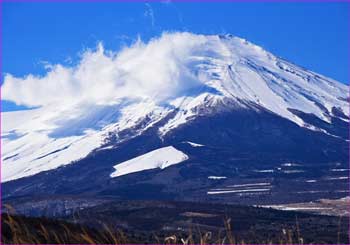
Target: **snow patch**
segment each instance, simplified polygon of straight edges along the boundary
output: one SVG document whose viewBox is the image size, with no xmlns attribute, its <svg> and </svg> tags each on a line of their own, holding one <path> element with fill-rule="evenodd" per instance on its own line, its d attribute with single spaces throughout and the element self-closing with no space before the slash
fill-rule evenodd
<svg viewBox="0 0 350 245">
<path fill-rule="evenodd" d="M 254 183 L 242 184 L 230 185 L 226 187 L 234 187 L 232 188 L 239 187 L 248 187 L 263 186 L 270 186 L 270 183 L 268 182 L 262 182 L 258 183 Z"/>
<path fill-rule="evenodd" d="M 236 193 L 253 192 L 266 192 L 271 190 L 268 188 L 261 188 L 259 189 L 248 189 L 236 190 L 232 190 L 216 191 L 208 191 L 207 193 L 208 195 L 223 194 Z"/>
<path fill-rule="evenodd" d="M 208 176 L 208 179 L 217 180 L 224 179 L 228 178 L 225 176 Z"/>
<path fill-rule="evenodd" d="M 115 171 L 109 176 L 113 178 L 125 175 L 132 173 L 158 168 L 163 169 L 168 167 L 182 162 L 188 159 L 188 156 L 182 152 L 171 146 L 167 146 L 169 147 L 165 147 L 157 149 L 137 157 L 124 162 L 118 164 L 114 166 Z"/>
<path fill-rule="evenodd" d="M 268 206 L 264 206 L 264 207 L 269 208 L 271 208 L 279 210 L 288 211 L 305 211 L 322 210 L 330 210 L 333 208 L 321 207 L 293 207 L 281 205 L 272 205 Z"/>
<path fill-rule="evenodd" d="M 286 163 L 282 164 L 282 166 L 287 167 L 300 166 L 302 166 L 300 164 L 292 163 Z"/>
<path fill-rule="evenodd" d="M 263 173 L 272 173 L 275 171 L 272 169 L 267 169 L 265 170 L 254 170 L 254 172 Z"/>
<path fill-rule="evenodd" d="M 314 183 L 318 181 L 316 180 L 307 180 L 304 182 L 309 183 Z"/>
<path fill-rule="evenodd" d="M 204 145 L 192 142 L 188 141 L 184 142 L 187 143 L 194 147 L 200 147 L 204 146 Z"/>
<path fill-rule="evenodd" d="M 283 173 L 288 174 L 298 173 L 302 173 L 306 171 L 300 170 L 286 170 L 284 171 L 283 172 Z"/>
<path fill-rule="evenodd" d="M 350 169 L 331 169 L 332 172 L 342 172 L 349 171 Z"/>
<path fill-rule="evenodd" d="M 338 177 L 330 177 L 326 179 L 328 180 L 342 180 L 349 179 L 349 177 L 347 176 L 342 176 Z"/>
</svg>

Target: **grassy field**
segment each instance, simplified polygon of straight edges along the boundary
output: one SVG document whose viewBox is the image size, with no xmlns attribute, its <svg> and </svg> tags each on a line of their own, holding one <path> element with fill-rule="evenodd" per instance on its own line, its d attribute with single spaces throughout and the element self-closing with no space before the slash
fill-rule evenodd
<svg viewBox="0 0 350 245">
<path fill-rule="evenodd" d="M 132 243 L 183 244 L 272 244 L 316 244 L 331 244 L 349 244 L 348 223 L 348 218 L 315 215 L 271 210 L 251 207 L 227 206 L 214 205 L 186 203 L 150 202 L 125 202 L 99 206 L 85 210 L 80 214 L 62 218 L 28 217 L 21 215 L 2 214 L 2 235 L 1 240 L 2 244 L 36 244 L 40 243 L 61 244 L 128 244 Z"/>
</svg>

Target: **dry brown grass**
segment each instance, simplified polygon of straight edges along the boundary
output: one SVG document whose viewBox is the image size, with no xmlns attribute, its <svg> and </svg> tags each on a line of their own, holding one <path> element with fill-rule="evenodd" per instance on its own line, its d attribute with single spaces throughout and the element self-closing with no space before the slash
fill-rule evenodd
<svg viewBox="0 0 350 245">
<path fill-rule="evenodd" d="M 161 236 L 154 234 L 152 238 L 145 238 L 132 236 L 121 231 L 105 225 L 99 229 L 95 229 L 62 221 L 44 219 L 25 218 L 16 215 L 4 214 L 2 217 L 2 232 L 1 243 L 4 244 L 119 244 L 142 243 L 177 244 L 247 244 L 248 242 L 238 238 L 232 228 L 232 219 L 226 218 L 223 222 L 224 228 L 215 234 L 209 231 L 201 231 L 199 227 L 189 227 L 188 232 Z M 260 240 L 259 243 L 264 244 L 271 244 L 275 243 L 284 244 L 304 244 L 304 240 L 301 234 L 298 220 L 296 217 L 296 226 L 292 229 L 282 228 L 279 235 L 272 240 L 267 235 L 266 240 Z M 15 211 L 10 207 L 6 207 L 11 214 Z M 339 234 L 337 234 L 338 239 L 339 244 Z"/>
<path fill-rule="evenodd" d="M 3 224 L 5 224 L 8 229 L 2 237 L 2 244 L 87 244 L 114 244 L 143 243 L 144 241 L 131 241 L 122 231 L 115 231 L 106 225 L 102 230 L 89 229 L 84 227 L 67 225 L 66 223 L 57 224 L 53 230 L 51 225 L 37 224 L 31 224 L 23 221 L 20 217 L 16 216 L 6 215 L 4 217 Z M 224 229 L 218 232 L 217 236 L 214 239 L 212 232 L 203 232 L 198 229 L 194 232 L 192 227 L 189 230 L 187 236 L 182 236 L 175 234 L 164 237 L 158 237 L 154 236 L 154 241 L 147 241 L 160 244 L 223 244 L 246 244 L 244 240 L 237 240 L 234 235 L 231 225 L 231 219 L 224 220 Z M 290 230 L 282 230 L 281 235 L 280 244 L 296 244 L 296 242 L 293 238 L 295 234 Z M 303 244 L 303 239 L 299 236 L 297 244 Z M 261 242 L 265 244 L 271 244 L 274 242 L 267 240 Z"/>
</svg>

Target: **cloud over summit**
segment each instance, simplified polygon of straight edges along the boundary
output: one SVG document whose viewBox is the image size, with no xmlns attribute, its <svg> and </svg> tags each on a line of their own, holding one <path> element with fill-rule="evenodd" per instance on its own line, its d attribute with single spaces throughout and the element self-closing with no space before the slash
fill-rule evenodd
<svg viewBox="0 0 350 245">
<path fill-rule="evenodd" d="M 71 104 L 87 101 L 96 104 L 110 104 L 122 98 L 151 98 L 158 101 L 162 101 L 172 97 L 183 91 L 201 84 L 196 76 L 188 67 L 191 55 L 206 42 L 205 36 L 188 33 L 164 33 L 162 36 L 145 43 L 140 40 L 118 52 L 106 51 L 100 43 L 96 50 L 85 51 L 77 65 L 69 67 L 58 64 L 52 65 L 44 76 L 30 74 L 22 78 L 7 74 L 2 89 L 3 99 L 12 101 L 19 105 L 34 106 L 43 106 L 62 103 Z"/>
</svg>

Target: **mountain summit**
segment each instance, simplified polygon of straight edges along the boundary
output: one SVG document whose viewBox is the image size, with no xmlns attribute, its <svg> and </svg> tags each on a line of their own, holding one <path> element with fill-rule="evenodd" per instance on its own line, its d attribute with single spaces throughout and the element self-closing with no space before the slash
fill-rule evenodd
<svg viewBox="0 0 350 245">
<path fill-rule="evenodd" d="M 346 195 L 346 189 L 333 190 L 331 186 L 347 177 L 343 173 L 347 170 L 349 107 L 348 86 L 288 62 L 243 39 L 227 35 L 198 35 L 190 33 L 165 33 L 160 37 L 144 43 L 140 40 L 118 52 L 105 51 L 101 44 L 96 51 L 89 50 L 84 53 L 80 62 L 74 67 L 52 65 L 45 76 L 29 75 L 23 79 L 7 75 L 2 89 L 5 99 L 36 108 L 31 110 L 2 113 L 3 119 L 2 139 L 3 143 L 2 168 L 2 180 L 5 184 L 5 196 L 30 195 L 36 192 L 45 194 L 94 192 L 103 195 L 132 196 L 157 194 L 166 197 L 173 195 L 176 199 L 186 199 L 188 194 L 192 199 L 201 200 L 213 199 L 235 200 L 243 195 L 247 196 L 248 203 L 267 202 L 262 196 L 276 195 L 275 202 L 282 202 L 291 197 L 280 195 L 292 184 L 292 192 L 304 192 L 292 197 L 300 201 L 322 197 Z M 308 190 L 300 187 L 311 180 L 315 180 Z M 116 172 L 123 166 L 123 175 Z M 326 180 L 319 184 L 319 179 Z"/>
</svg>

